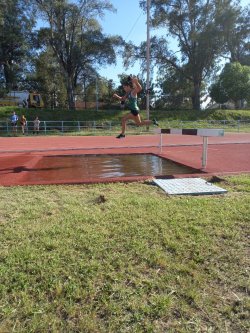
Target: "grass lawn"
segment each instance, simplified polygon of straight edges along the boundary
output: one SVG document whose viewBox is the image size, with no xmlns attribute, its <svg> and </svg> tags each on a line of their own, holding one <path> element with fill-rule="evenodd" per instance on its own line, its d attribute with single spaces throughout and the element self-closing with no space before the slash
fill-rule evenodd
<svg viewBox="0 0 250 333">
<path fill-rule="evenodd" d="M 199 196 L 168 196 L 150 182 L 63 186 L 0 187 L 0 332 L 30 332 L 133 333 L 172 333 L 197 332 L 246 333 L 250 331 L 249 312 L 249 268 L 247 260 L 247 245 L 249 241 L 250 199 L 250 175 L 226 177 L 219 185 L 229 191 L 227 195 Z"/>
</svg>

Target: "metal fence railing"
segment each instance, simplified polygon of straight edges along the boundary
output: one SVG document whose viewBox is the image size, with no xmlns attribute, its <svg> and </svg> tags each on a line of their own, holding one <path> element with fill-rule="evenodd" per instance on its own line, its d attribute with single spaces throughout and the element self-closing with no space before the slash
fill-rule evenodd
<svg viewBox="0 0 250 333">
<path fill-rule="evenodd" d="M 120 122 L 116 121 L 41 121 L 39 128 L 39 135 L 105 135 L 114 134 L 114 132 L 120 131 Z M 206 120 L 192 121 L 170 120 L 168 121 L 160 121 L 160 127 L 163 128 L 221 128 L 226 131 L 235 132 L 250 132 L 250 120 Z M 138 127 L 132 122 L 128 122 L 127 127 L 128 132 L 133 134 L 148 133 L 152 133 L 146 126 Z M 9 121 L 0 121 L 0 136 L 7 136 L 13 134 L 13 129 Z M 25 130 L 25 135 L 32 135 L 34 131 L 33 121 L 28 121 Z M 17 127 L 17 135 L 22 135 L 20 123 Z"/>
<path fill-rule="evenodd" d="M 110 121 L 40 121 L 39 130 L 39 135 L 68 135 L 66 134 L 75 135 L 96 135 L 101 133 L 106 135 L 114 133 L 114 131 L 119 131 L 121 127 L 120 122 Z M 5 122 L 1 121 L 0 124 L 0 136 L 12 135 L 14 131 L 18 134 L 22 134 L 21 126 L 19 123 L 14 130 L 9 121 Z M 25 134 L 28 135 L 37 134 L 37 130 L 34 127 L 33 121 L 27 121 L 27 125 L 25 127 Z M 140 128 L 136 127 L 134 123 L 128 124 L 128 129 L 133 132 L 142 132 L 146 129 L 141 127 Z"/>
</svg>

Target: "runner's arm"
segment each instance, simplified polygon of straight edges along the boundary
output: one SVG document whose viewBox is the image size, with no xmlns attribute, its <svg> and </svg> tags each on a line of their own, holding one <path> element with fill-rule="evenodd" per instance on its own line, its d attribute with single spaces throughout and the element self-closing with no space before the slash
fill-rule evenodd
<svg viewBox="0 0 250 333">
<path fill-rule="evenodd" d="M 141 92 L 142 88 L 142 87 L 137 78 L 138 77 L 133 77 L 132 80 L 133 84 L 133 88 L 132 93 L 134 96 L 140 92 Z"/>
<path fill-rule="evenodd" d="M 119 99 L 117 100 L 123 101 L 127 99 L 127 94 L 123 95 L 125 96 L 120 96 L 116 94 L 115 95 L 114 93 L 113 98 Z"/>
</svg>

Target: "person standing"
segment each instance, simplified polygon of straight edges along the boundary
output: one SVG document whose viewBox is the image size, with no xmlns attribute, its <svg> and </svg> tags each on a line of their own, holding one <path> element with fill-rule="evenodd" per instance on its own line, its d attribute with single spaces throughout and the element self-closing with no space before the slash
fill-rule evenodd
<svg viewBox="0 0 250 333">
<path fill-rule="evenodd" d="M 25 133 L 25 129 L 27 125 L 27 121 L 25 116 L 23 114 L 20 119 L 20 122 L 23 136 Z"/>
<path fill-rule="evenodd" d="M 40 121 L 38 117 L 39 116 L 37 116 L 34 121 L 34 123 L 33 121 L 34 127 L 33 134 L 38 134 L 39 133 Z"/>
<path fill-rule="evenodd" d="M 18 117 L 14 111 L 12 115 L 10 118 L 12 129 L 12 131 L 15 135 L 17 132 L 17 127 Z"/>
</svg>

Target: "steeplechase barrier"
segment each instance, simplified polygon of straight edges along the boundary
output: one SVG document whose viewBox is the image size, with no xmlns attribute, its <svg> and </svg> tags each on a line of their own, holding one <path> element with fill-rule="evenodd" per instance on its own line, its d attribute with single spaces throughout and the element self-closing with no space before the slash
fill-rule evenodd
<svg viewBox="0 0 250 333">
<path fill-rule="evenodd" d="M 165 129 L 158 128 L 154 131 L 159 134 L 160 134 L 160 141 L 159 146 L 162 153 L 163 140 L 162 135 L 165 134 L 186 135 L 190 135 L 201 136 L 203 139 L 203 143 L 202 156 L 201 161 L 202 159 L 202 169 L 205 169 L 207 164 L 207 159 L 208 141 L 208 137 L 223 136 L 224 136 L 224 129 L 179 129 L 175 128 Z"/>
</svg>

